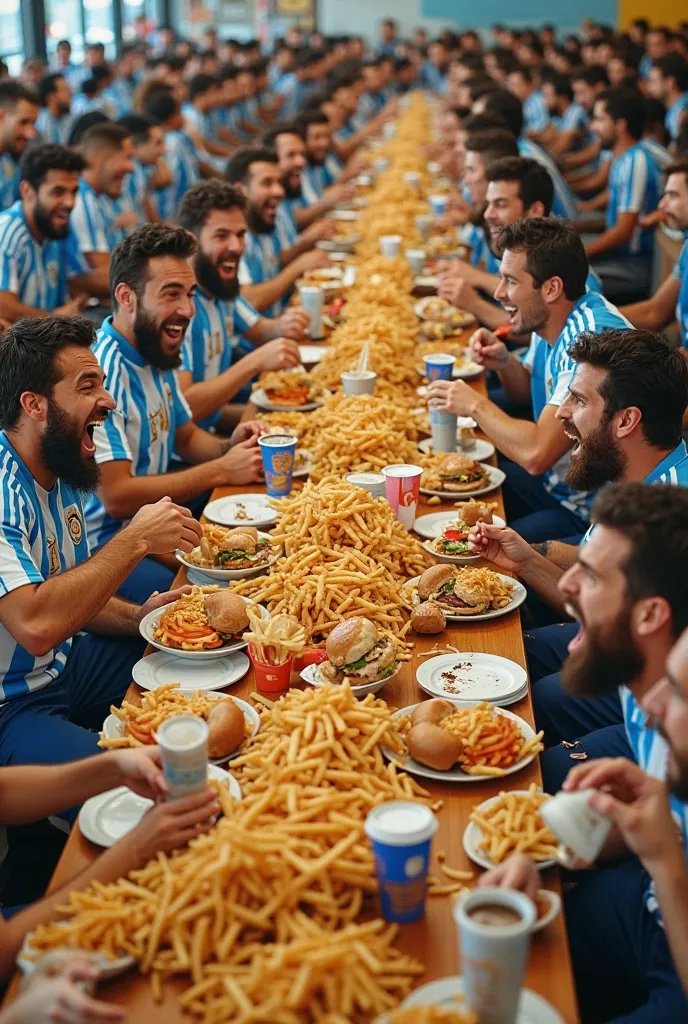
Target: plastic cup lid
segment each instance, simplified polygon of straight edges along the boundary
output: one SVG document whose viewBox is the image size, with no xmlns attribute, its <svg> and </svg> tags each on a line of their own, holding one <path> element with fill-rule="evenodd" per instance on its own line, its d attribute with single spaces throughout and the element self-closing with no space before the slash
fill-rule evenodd
<svg viewBox="0 0 688 1024">
<path fill-rule="evenodd" d="M 431 839 L 437 830 L 438 822 L 432 810 L 425 805 L 408 801 L 390 801 L 377 806 L 370 811 L 363 826 L 368 837 L 374 841 L 393 846 L 411 846 Z"/>
</svg>

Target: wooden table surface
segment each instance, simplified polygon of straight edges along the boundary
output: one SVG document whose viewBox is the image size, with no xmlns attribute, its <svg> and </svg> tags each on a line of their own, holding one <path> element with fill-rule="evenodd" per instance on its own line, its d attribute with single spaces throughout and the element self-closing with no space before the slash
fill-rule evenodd
<svg viewBox="0 0 688 1024">
<path fill-rule="evenodd" d="M 519 613 L 515 611 L 503 617 L 478 623 L 450 624 L 439 637 L 413 637 L 415 645 L 413 659 L 378 695 L 395 707 L 403 707 L 425 698 L 415 679 L 416 666 L 425 660 L 417 655 L 435 646 L 450 643 L 463 652 L 485 652 L 505 657 L 526 666 Z M 462 838 L 472 807 L 503 789 L 524 789 L 532 782 L 542 783 L 537 759 L 519 773 L 498 780 L 447 785 L 419 779 L 443 805 L 438 815 L 439 827 L 432 850 L 445 852 L 447 865 L 479 871 L 468 859 L 463 849 Z M 545 998 L 557 1009 L 567 1024 L 575 1024 L 578 1020 L 564 919 L 560 914 L 553 923 L 533 937 L 525 985 Z M 461 973 L 450 897 L 429 898 L 425 918 L 420 922 L 402 926 L 397 944 L 406 952 L 419 958 L 428 968 L 419 984 L 441 977 Z M 190 1019 L 182 1015 L 175 994 L 185 986 L 175 981 L 167 983 L 163 1005 L 153 1003 L 147 981 L 134 972 L 100 987 L 101 996 L 129 1007 L 131 1022 L 179 1024 Z M 98 856 L 100 850 L 84 838 L 76 826 L 72 831 L 51 883 L 51 889 L 65 885 Z M 255 689 L 252 670 L 242 680 L 228 689 L 232 695 L 247 698 Z M 529 695 L 509 708 L 533 725 L 532 703 Z M 265 490 L 260 485 L 218 489 L 212 497 Z M 543 886 L 560 892 L 557 870 L 543 873 Z M 453 507 L 448 503 L 440 507 L 419 506 L 418 515 Z M 249 405 L 245 418 L 256 415 L 256 410 Z M 484 384 L 481 378 L 472 385 L 482 391 Z M 140 691 L 133 682 L 129 697 Z M 185 569 L 177 579 L 185 582 Z M 433 874 L 442 877 L 435 865 Z"/>
</svg>

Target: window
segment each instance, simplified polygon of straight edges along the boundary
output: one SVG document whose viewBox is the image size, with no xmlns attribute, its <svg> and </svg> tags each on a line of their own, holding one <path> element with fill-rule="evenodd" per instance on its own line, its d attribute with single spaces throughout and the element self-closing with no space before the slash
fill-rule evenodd
<svg viewBox="0 0 688 1024">
<path fill-rule="evenodd" d="M 24 56 L 24 47 L 20 6 L 20 0 L 0 0 L 0 56 L 8 65 L 11 76 L 19 73 Z"/>
<path fill-rule="evenodd" d="M 106 57 L 109 61 L 116 57 L 116 47 L 113 22 L 113 5 L 112 0 L 83 0 L 85 16 L 86 38 L 86 43 L 101 43 L 105 44 Z"/>
<path fill-rule="evenodd" d="M 46 0 L 45 7 L 47 33 L 46 46 L 49 60 L 54 59 L 56 47 L 60 39 L 69 39 L 72 45 L 72 62 L 78 65 L 83 62 L 85 43 L 101 43 L 105 45 L 107 60 L 115 59 L 116 49 L 113 22 L 113 0 Z M 10 0 L 0 0 L 0 4 Z"/>
</svg>

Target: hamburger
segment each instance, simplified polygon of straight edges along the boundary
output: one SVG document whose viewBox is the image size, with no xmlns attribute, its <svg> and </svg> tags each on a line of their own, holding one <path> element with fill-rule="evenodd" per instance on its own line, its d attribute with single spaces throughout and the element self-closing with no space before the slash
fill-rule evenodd
<svg viewBox="0 0 688 1024">
<path fill-rule="evenodd" d="M 330 683 L 341 683 L 347 678 L 354 685 L 376 682 L 391 676 L 398 668 L 396 643 L 393 638 L 381 635 L 373 622 L 363 617 L 354 617 L 344 621 L 333 629 L 326 642 L 327 661 L 320 666 L 320 675 Z"/>
<path fill-rule="evenodd" d="M 460 570 L 446 564 L 438 564 L 426 570 L 418 580 L 417 591 L 421 601 L 434 601 L 447 613 L 454 615 L 474 615 L 488 610 L 490 603 L 490 596 L 473 581 L 464 577 Z"/>
<path fill-rule="evenodd" d="M 235 570 L 253 568 L 263 565 L 268 561 L 271 551 L 270 539 L 260 538 L 256 529 L 249 526 L 243 526 L 230 531 L 220 543 L 214 559 L 215 567 L 225 569 Z"/>
<path fill-rule="evenodd" d="M 243 632 L 249 628 L 249 622 L 246 604 L 241 597 L 226 590 L 204 595 L 204 606 L 209 625 L 226 642 L 241 642 Z"/>
<path fill-rule="evenodd" d="M 432 699 L 423 702 L 415 708 L 411 716 L 411 727 L 406 738 L 409 754 L 417 761 L 439 771 L 446 771 L 452 768 L 463 753 L 464 748 L 462 738 L 442 727 L 442 722 L 456 711 L 455 706 L 443 699 Z"/>
<path fill-rule="evenodd" d="M 466 455 L 458 454 L 450 454 L 435 471 L 440 483 L 438 490 L 454 493 L 472 492 L 489 483 L 489 474 L 486 468 Z"/>
</svg>

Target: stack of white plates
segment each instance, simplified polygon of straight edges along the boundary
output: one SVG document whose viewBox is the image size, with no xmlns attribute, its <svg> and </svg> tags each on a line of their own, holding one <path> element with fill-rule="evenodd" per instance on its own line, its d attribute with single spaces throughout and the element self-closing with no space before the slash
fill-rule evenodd
<svg viewBox="0 0 688 1024">
<path fill-rule="evenodd" d="M 516 702 L 526 696 L 528 689 L 527 673 L 522 666 L 505 658 L 485 653 L 462 653 L 456 654 L 447 654 L 425 659 L 418 667 L 416 675 L 420 687 L 432 697 L 440 697 L 456 702 L 476 702 L 487 701 L 500 708 Z"/>
</svg>

